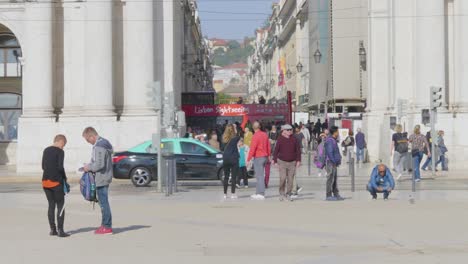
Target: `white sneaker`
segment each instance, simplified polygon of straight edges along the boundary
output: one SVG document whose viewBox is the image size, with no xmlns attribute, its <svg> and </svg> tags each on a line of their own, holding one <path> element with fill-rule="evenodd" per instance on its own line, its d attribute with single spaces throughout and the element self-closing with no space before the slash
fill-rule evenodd
<svg viewBox="0 0 468 264">
<path fill-rule="evenodd" d="M 254 194 L 250 196 L 252 199 L 256 199 L 257 198 L 257 194 Z"/>
<path fill-rule="evenodd" d="M 420 179 L 415 179 L 415 182 L 420 182 L 422 180 Z"/>
<path fill-rule="evenodd" d="M 223 198 L 226 200 L 227 199 L 227 195 L 225 194 Z"/>
<path fill-rule="evenodd" d="M 265 196 L 263 195 L 258 194 L 255 199 L 256 200 L 265 200 Z"/>
<path fill-rule="evenodd" d="M 237 199 L 238 198 L 236 194 L 232 194 L 231 197 L 231 199 Z"/>
<path fill-rule="evenodd" d="M 402 173 L 401 173 L 397 176 L 397 180 L 398 180 L 402 177 Z"/>
</svg>

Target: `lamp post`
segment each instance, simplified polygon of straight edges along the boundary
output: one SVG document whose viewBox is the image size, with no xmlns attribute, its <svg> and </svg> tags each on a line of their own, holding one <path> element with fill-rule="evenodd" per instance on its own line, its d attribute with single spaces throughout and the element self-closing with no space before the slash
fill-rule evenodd
<svg viewBox="0 0 468 264">
<path fill-rule="evenodd" d="M 319 49 L 319 44 L 317 41 L 317 48 L 313 56 L 316 64 L 319 64 L 321 61 L 322 55 Z"/>
<path fill-rule="evenodd" d="M 367 66 L 367 54 L 362 40 L 360 40 L 359 43 L 359 77 L 360 93 L 360 97 L 362 101 L 363 95 L 363 90 L 362 85 L 363 87 L 362 78 L 363 71 L 365 71 L 367 70 L 366 64 Z"/>
</svg>

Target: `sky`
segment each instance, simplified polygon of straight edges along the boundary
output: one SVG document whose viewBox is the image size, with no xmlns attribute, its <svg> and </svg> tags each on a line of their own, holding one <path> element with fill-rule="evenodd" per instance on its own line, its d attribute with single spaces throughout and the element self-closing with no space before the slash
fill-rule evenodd
<svg viewBox="0 0 468 264">
<path fill-rule="evenodd" d="M 266 0 L 197 0 L 199 12 L 199 14 L 202 26 L 203 35 L 212 38 L 217 37 L 215 38 L 243 40 L 245 36 L 253 37 L 255 29 L 261 26 L 271 13 L 271 6 L 273 2 L 277 2 L 280 1 Z"/>
</svg>

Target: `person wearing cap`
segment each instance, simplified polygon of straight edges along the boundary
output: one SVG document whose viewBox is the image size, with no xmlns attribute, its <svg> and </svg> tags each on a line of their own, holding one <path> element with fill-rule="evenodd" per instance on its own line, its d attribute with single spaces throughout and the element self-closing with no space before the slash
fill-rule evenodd
<svg viewBox="0 0 468 264">
<path fill-rule="evenodd" d="M 373 169 L 370 180 L 367 187 L 368 190 L 372 196 L 372 199 L 377 199 L 377 193 L 384 193 L 384 200 L 387 200 L 392 190 L 394 189 L 395 185 L 393 177 L 389 169 L 384 164 L 380 164 Z"/>
<path fill-rule="evenodd" d="M 292 201 L 292 196 L 294 177 L 295 177 L 296 167 L 300 166 L 301 160 L 301 150 L 296 138 L 293 135 L 293 129 L 291 125 L 287 124 L 281 127 L 281 133 L 277 140 L 273 155 L 273 164 L 279 164 L 280 183 L 279 190 L 280 197 L 280 201 L 282 201 L 286 198 Z"/>
</svg>

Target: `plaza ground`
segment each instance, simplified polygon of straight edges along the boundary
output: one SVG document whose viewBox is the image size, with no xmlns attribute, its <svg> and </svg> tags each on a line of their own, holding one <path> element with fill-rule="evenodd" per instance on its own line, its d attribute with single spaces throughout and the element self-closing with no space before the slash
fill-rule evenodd
<svg viewBox="0 0 468 264">
<path fill-rule="evenodd" d="M 169 197 L 157 192 L 154 184 L 147 188 L 134 188 L 129 181 L 114 181 L 111 187 L 111 203 L 113 214 L 114 236 L 95 236 L 92 231 L 100 225 L 100 209 L 84 201 L 79 193 L 79 188 L 73 175 L 72 192 L 67 196 L 65 229 L 73 235 L 68 238 L 49 237 L 46 213 L 46 201 L 37 177 L 3 177 L 0 184 L 2 223 L 0 227 L 0 263 L 48 263 L 52 262 L 81 263 L 271 263 L 445 263 L 468 260 L 468 180 L 461 175 L 440 174 L 430 179 L 430 173 L 423 173 L 426 179 L 419 183 L 417 193 L 411 192 L 411 182 L 407 179 L 400 182 L 388 201 L 372 201 L 364 188 L 371 165 L 366 165 L 357 169 L 356 192 L 350 192 L 350 179 L 346 174 L 347 168 L 342 168 L 339 179 L 342 195 L 348 198 L 342 202 L 324 202 L 324 177 L 318 177 L 315 169 L 309 177 L 306 165 L 299 170 L 299 181 L 305 189 L 295 202 L 280 202 L 278 198 L 278 178 L 277 169 L 273 167 L 271 184 L 265 201 L 253 201 L 248 197 L 254 190 L 255 181 L 251 181 L 250 188 L 238 190 L 239 199 L 223 201 L 221 187 L 217 181 L 199 182 L 181 182 L 180 191 Z"/>
</svg>

